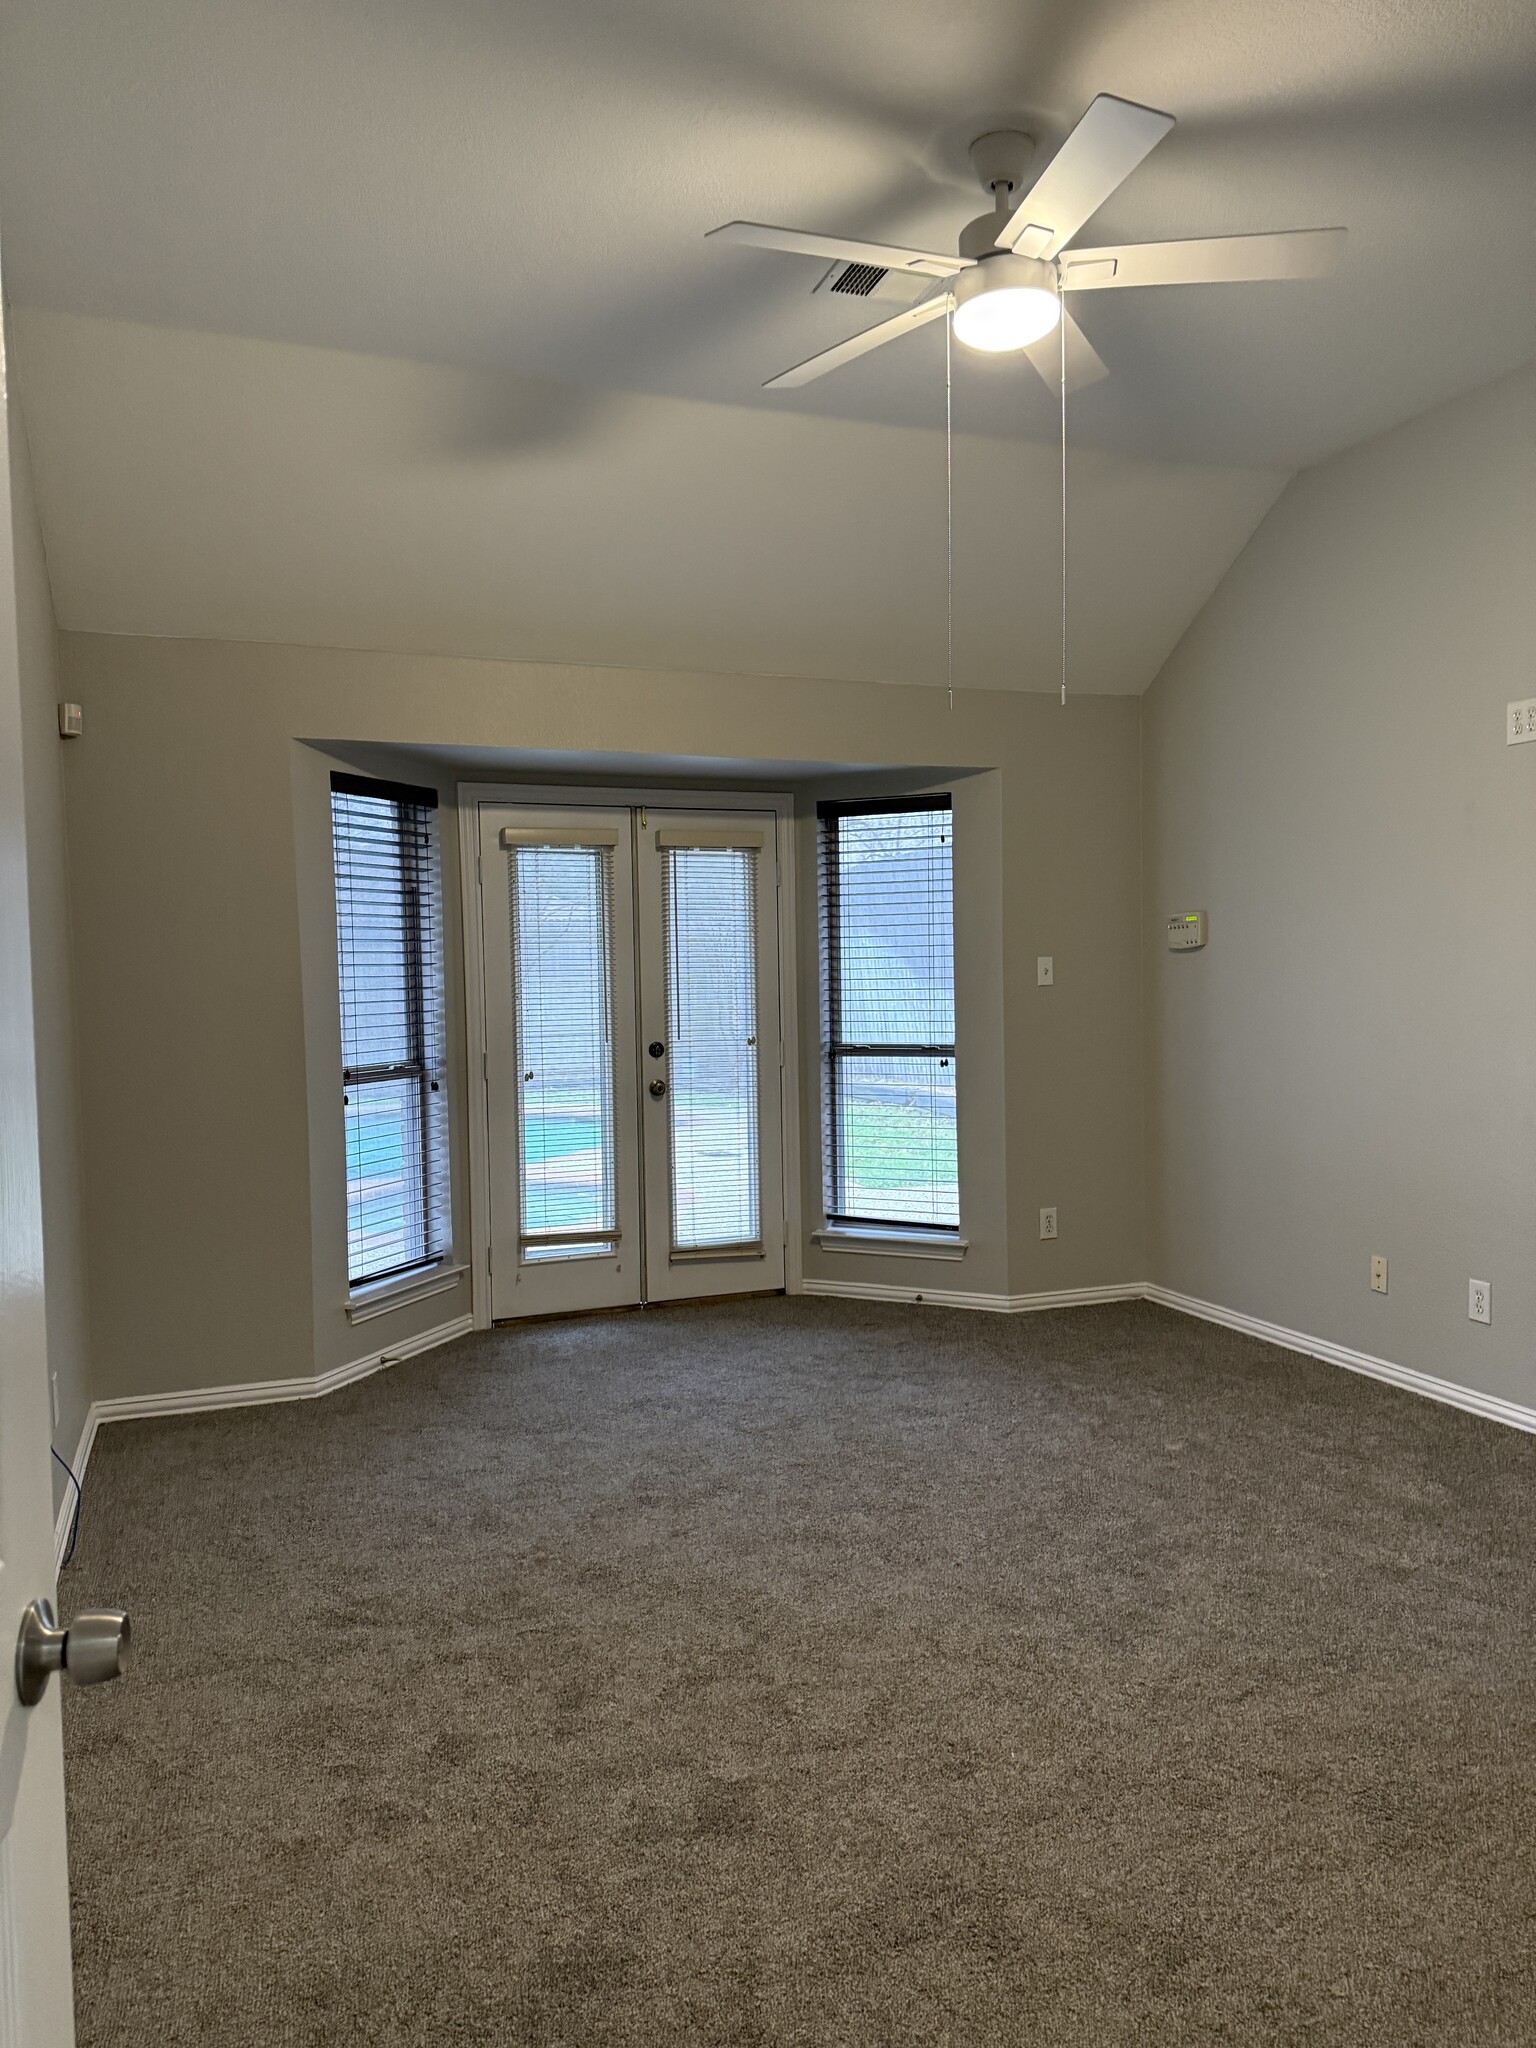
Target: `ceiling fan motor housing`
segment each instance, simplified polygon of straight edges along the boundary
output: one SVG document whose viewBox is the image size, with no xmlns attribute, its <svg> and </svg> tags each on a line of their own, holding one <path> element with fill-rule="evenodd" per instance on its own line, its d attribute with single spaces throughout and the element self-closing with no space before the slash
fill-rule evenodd
<svg viewBox="0 0 1536 2048">
<path fill-rule="evenodd" d="M 992 209 L 967 223 L 961 231 L 957 246 L 959 255 L 978 261 L 998 255 L 997 238 L 1002 220 L 1007 217 Z"/>
</svg>

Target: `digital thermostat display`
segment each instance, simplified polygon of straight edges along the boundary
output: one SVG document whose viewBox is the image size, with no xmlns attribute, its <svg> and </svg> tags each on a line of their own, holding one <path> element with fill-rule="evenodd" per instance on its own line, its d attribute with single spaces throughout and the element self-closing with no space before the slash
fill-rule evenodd
<svg viewBox="0 0 1536 2048">
<path fill-rule="evenodd" d="M 1205 911 L 1191 911 L 1170 916 L 1167 922 L 1168 947 L 1172 950 L 1190 950 L 1204 947 L 1207 939 L 1207 920 Z"/>
</svg>

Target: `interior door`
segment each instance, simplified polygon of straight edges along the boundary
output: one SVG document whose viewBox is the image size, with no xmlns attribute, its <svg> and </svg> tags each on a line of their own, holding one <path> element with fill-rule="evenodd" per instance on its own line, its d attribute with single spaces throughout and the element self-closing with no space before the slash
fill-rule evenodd
<svg viewBox="0 0 1536 2048">
<path fill-rule="evenodd" d="M 636 1100 L 632 820 L 629 809 L 550 809 L 481 805 L 480 866 L 486 1009 L 486 1099 L 488 1108 L 492 1316 L 497 1319 L 638 1304 L 643 1294 L 643 1242 Z"/>
<path fill-rule="evenodd" d="M 646 1299 L 656 1301 L 783 1288 L 784 1258 L 777 887 L 774 814 L 651 810 L 637 832 L 643 1134 L 646 1228 Z"/>
<path fill-rule="evenodd" d="M 68 2048 L 73 2039 L 70 1932 L 58 1683 L 51 1684 L 36 1706 L 22 1706 L 12 1676 L 12 1656 L 25 1609 L 33 1599 L 53 1597 L 54 1583 L 40 1176 L 21 756 L 19 659 L 4 408 L 0 405 L 0 1161 L 0 1596 L 0 2029 L 1 2048 Z M 0 392 L 4 389 L 3 343 L 0 338 Z"/>
</svg>

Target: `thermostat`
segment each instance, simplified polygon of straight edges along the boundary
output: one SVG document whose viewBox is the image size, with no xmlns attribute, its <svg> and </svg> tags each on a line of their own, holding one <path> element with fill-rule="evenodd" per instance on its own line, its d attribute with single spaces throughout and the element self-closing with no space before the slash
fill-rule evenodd
<svg viewBox="0 0 1536 2048">
<path fill-rule="evenodd" d="M 1204 947 L 1207 941 L 1207 921 L 1206 914 L 1203 910 L 1177 914 L 1167 920 L 1168 947 L 1172 950 L 1191 950 Z"/>
</svg>

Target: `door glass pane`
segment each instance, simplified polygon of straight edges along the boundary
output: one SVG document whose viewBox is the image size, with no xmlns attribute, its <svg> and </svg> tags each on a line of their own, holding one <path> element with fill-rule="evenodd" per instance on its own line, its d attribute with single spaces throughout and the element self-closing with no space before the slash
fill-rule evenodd
<svg viewBox="0 0 1536 2048">
<path fill-rule="evenodd" d="M 954 1057 L 841 1054 L 836 1055 L 835 1101 L 838 1180 L 845 1213 L 863 1220 L 947 1227 L 959 1224 Z"/>
<path fill-rule="evenodd" d="M 612 1254 L 618 1225 L 612 1017 L 612 921 L 613 853 L 610 847 L 518 847 L 508 850 L 518 1082 L 522 1258 L 535 1260 Z"/>
<path fill-rule="evenodd" d="M 672 1244 L 675 1252 L 756 1246 L 760 1238 L 759 1203 L 756 930 L 755 916 L 757 855 L 754 849 L 665 848 L 663 852 L 671 1163 Z"/>
</svg>

